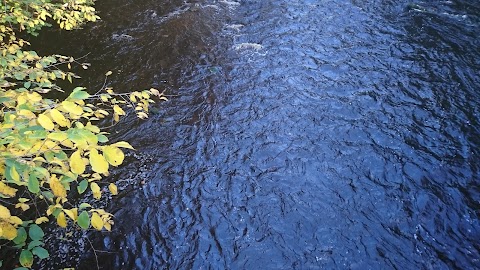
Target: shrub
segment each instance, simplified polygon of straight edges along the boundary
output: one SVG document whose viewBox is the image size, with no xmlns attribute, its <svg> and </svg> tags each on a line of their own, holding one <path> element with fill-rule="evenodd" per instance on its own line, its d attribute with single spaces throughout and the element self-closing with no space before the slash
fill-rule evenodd
<svg viewBox="0 0 480 270">
<path fill-rule="evenodd" d="M 155 89 L 119 94 L 107 87 L 91 95 L 84 87 L 75 87 L 65 100 L 46 98 L 44 94 L 54 91 L 65 91 L 54 82 L 62 80 L 72 81 L 76 76 L 70 70 L 75 63 L 87 68 L 89 64 L 79 63 L 72 57 L 59 55 L 39 56 L 35 51 L 27 50 L 29 43 L 18 36 L 20 32 L 36 36 L 42 27 L 54 24 L 65 30 L 77 29 L 84 24 L 99 19 L 91 0 L 2 0 L 0 6 L 2 12 L 0 16 L 0 202 L 0 238 L 20 250 L 19 262 L 22 266 L 28 268 L 32 266 L 35 257 L 42 259 L 48 257 L 48 251 L 42 248 L 44 235 L 41 225 L 54 220 L 60 227 L 77 226 L 82 229 L 110 230 L 113 223 L 111 214 L 102 209 L 96 209 L 86 202 L 78 205 L 68 200 L 75 194 L 86 196 L 89 189 L 94 199 L 99 199 L 103 193 L 98 181 L 108 175 L 110 168 L 121 165 L 125 156 L 121 148 L 133 149 L 131 145 L 124 141 L 109 143 L 108 134 L 98 125 L 98 121 L 109 117 L 116 123 L 129 111 L 135 111 L 139 118 L 147 118 L 149 104 L 153 102 L 152 95 L 164 100 L 164 96 Z M 110 194 L 117 195 L 117 188 L 114 183 L 109 183 L 108 187 Z M 37 211 L 29 211 L 34 205 Z M 45 207 L 36 207 L 45 203 Z"/>
</svg>

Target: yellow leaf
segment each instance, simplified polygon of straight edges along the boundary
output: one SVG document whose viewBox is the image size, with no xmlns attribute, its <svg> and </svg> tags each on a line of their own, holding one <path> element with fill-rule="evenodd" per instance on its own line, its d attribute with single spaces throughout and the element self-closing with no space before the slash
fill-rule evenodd
<svg viewBox="0 0 480 270">
<path fill-rule="evenodd" d="M 114 112 L 118 114 L 119 115 L 125 115 L 125 113 L 123 109 L 117 105 L 114 105 L 113 108 Z"/>
<path fill-rule="evenodd" d="M 20 181 L 20 176 L 16 170 L 16 168 L 14 167 L 10 167 L 10 175 L 14 181 L 20 182 L 18 181 Z"/>
<path fill-rule="evenodd" d="M 64 140 L 60 142 L 60 144 L 70 148 L 74 148 L 74 145 L 72 141 L 70 140 Z"/>
<path fill-rule="evenodd" d="M 77 218 L 75 214 L 72 210 L 67 209 L 63 209 L 63 210 L 69 217 L 71 219 L 75 221 L 76 221 L 76 217 Z"/>
<path fill-rule="evenodd" d="M 144 112 L 137 112 L 137 116 L 141 119 L 149 118 L 148 117 L 148 115 Z"/>
<path fill-rule="evenodd" d="M 0 205 L 0 219 L 7 219 L 11 217 L 10 210 L 2 205 Z"/>
<path fill-rule="evenodd" d="M 18 115 L 27 117 L 28 119 L 32 119 L 36 117 L 36 116 L 32 111 L 28 110 L 20 110 L 19 112 L 18 110 Z"/>
<path fill-rule="evenodd" d="M 104 226 L 107 231 L 111 231 L 111 224 L 107 222 L 103 224 L 105 225 Z"/>
<path fill-rule="evenodd" d="M 99 173 L 96 173 L 92 174 L 92 175 L 88 181 L 90 182 L 93 181 L 101 180 L 102 178 L 102 177 Z"/>
<path fill-rule="evenodd" d="M 122 164 L 122 163 L 124 159 L 124 153 L 118 147 L 112 146 L 107 146 L 103 148 L 103 154 L 105 158 L 108 162 L 109 163 L 114 166 L 118 166 L 118 165 Z"/>
<path fill-rule="evenodd" d="M 100 199 L 101 195 L 101 191 L 99 185 L 94 182 L 93 181 L 90 185 L 91 191 L 92 189 L 93 197 L 96 199 Z"/>
<path fill-rule="evenodd" d="M 108 76 L 112 74 L 112 71 L 108 71 L 105 75 L 106 76 Z"/>
<path fill-rule="evenodd" d="M 23 95 L 21 95 L 17 97 L 17 105 L 21 105 L 24 104 L 29 100 Z"/>
<path fill-rule="evenodd" d="M 124 141 L 122 141 L 118 142 L 111 145 L 118 147 L 126 148 L 130 149 L 135 150 L 129 143 Z"/>
<path fill-rule="evenodd" d="M 137 102 L 136 96 L 132 93 L 131 95 L 130 93 L 129 99 L 133 102 Z"/>
<path fill-rule="evenodd" d="M 37 218 L 35 221 L 35 222 L 37 225 L 45 222 L 48 222 L 49 219 L 46 217 L 39 217 L 41 218 Z"/>
<path fill-rule="evenodd" d="M 109 167 L 108 163 L 103 156 L 104 155 L 100 155 L 96 149 L 92 149 L 90 152 L 89 157 L 89 161 L 92 167 L 92 170 L 99 173 L 104 173 L 108 172 L 108 167 Z"/>
<path fill-rule="evenodd" d="M 0 194 L 4 196 L 5 197 L 14 197 L 16 193 L 17 189 L 11 187 L 7 185 L 2 182 L 0 182 Z"/>
<path fill-rule="evenodd" d="M 73 208 L 71 209 L 70 209 L 73 214 L 74 218 L 72 218 L 76 221 L 78 217 L 78 209 L 77 208 Z"/>
<path fill-rule="evenodd" d="M 90 187 L 93 193 L 97 193 L 100 192 L 100 187 L 97 185 L 99 184 L 97 184 L 93 182 L 93 183 L 90 184 Z"/>
<path fill-rule="evenodd" d="M 17 203 L 15 206 L 15 208 L 20 208 L 24 211 L 28 210 L 29 208 L 30 210 L 30 206 L 28 204 L 22 203 Z"/>
<path fill-rule="evenodd" d="M 75 152 L 71 155 L 69 164 L 70 164 L 71 171 L 76 174 L 81 174 L 85 171 L 86 167 L 85 163 L 82 158 L 81 153 L 78 149 L 76 152 Z"/>
<path fill-rule="evenodd" d="M 11 224 L 20 225 L 24 222 L 18 217 L 16 216 L 11 216 L 9 219 L 9 221 Z"/>
<path fill-rule="evenodd" d="M 65 216 L 63 212 L 60 212 L 58 216 L 57 217 L 57 222 L 60 227 L 65 228 L 67 225 L 67 221 Z"/>
<path fill-rule="evenodd" d="M 49 117 L 43 114 L 40 114 L 37 119 L 38 123 L 44 128 L 47 130 L 53 130 L 54 128 L 54 123 L 48 118 Z"/>
<path fill-rule="evenodd" d="M 151 88 L 150 91 L 153 95 L 160 96 L 160 93 L 157 89 Z"/>
<path fill-rule="evenodd" d="M 52 140 L 61 142 L 62 141 L 66 140 L 68 137 L 68 135 L 66 133 L 62 132 L 53 132 L 49 134 L 48 133 L 47 138 L 48 138 Z"/>
<path fill-rule="evenodd" d="M 65 188 L 57 178 L 56 175 L 52 175 L 50 179 L 50 183 L 49 184 L 51 189 L 56 197 L 60 197 L 62 198 L 66 197 L 66 192 Z"/>
<path fill-rule="evenodd" d="M 96 111 L 99 113 L 107 116 L 108 114 L 109 116 L 109 112 L 108 112 L 104 110 L 100 110 L 102 109 Z"/>
<path fill-rule="evenodd" d="M 118 194 L 118 190 L 116 185 L 112 183 L 109 184 L 109 189 L 112 194 L 112 195 L 116 195 Z"/>
<path fill-rule="evenodd" d="M 102 228 L 104 224 L 103 220 L 101 218 L 98 214 L 94 212 L 92 215 L 91 219 L 91 223 L 94 228 L 100 231 Z"/>
<path fill-rule="evenodd" d="M 83 113 L 83 109 L 79 106 L 73 102 L 69 101 L 64 101 L 61 103 L 64 109 L 72 114 L 76 115 L 80 115 Z"/>
<path fill-rule="evenodd" d="M 7 222 L 0 222 L 0 228 L 2 232 L 2 233 L 1 237 L 5 238 L 9 240 L 13 240 L 17 235 L 17 231 L 15 227 L 11 224 Z"/>
<path fill-rule="evenodd" d="M 36 157 L 31 161 L 42 163 L 46 163 L 47 161 L 42 157 Z"/>
<path fill-rule="evenodd" d="M 94 133 L 98 133 L 100 132 L 100 128 L 94 125 L 92 125 L 89 121 L 85 127 L 85 129 L 86 129 Z"/>
<path fill-rule="evenodd" d="M 42 100 L 43 99 L 41 95 L 40 94 L 36 92 L 31 92 L 33 93 L 28 93 L 26 94 L 29 101 L 32 102 L 38 102 Z"/>
<path fill-rule="evenodd" d="M 59 124 L 60 126 L 65 127 L 70 127 L 70 123 L 61 112 L 56 109 L 52 109 L 50 112 L 50 114 L 53 120 Z"/>
</svg>

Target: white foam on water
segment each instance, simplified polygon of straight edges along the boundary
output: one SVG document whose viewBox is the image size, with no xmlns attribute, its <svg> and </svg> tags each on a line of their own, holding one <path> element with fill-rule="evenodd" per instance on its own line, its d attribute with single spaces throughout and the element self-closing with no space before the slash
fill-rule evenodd
<svg viewBox="0 0 480 270">
<path fill-rule="evenodd" d="M 228 8 L 232 9 L 236 9 L 240 4 L 239 2 L 224 0 L 220 0 L 222 1 L 218 1 L 221 3 L 227 5 Z"/>
<path fill-rule="evenodd" d="M 225 27 L 228 29 L 231 29 L 236 31 L 239 32 L 244 25 L 242 24 L 229 24 Z"/>
<path fill-rule="evenodd" d="M 255 43 L 241 43 L 233 46 L 233 49 L 236 50 L 253 50 L 258 51 L 264 48 L 263 47 L 261 44 Z"/>
</svg>

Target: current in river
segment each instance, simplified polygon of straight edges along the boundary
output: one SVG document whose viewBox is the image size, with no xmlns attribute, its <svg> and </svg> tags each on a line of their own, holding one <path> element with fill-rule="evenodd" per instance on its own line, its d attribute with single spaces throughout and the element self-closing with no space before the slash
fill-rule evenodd
<svg viewBox="0 0 480 270">
<path fill-rule="evenodd" d="M 61 247 L 43 266 L 112 269 L 480 269 L 480 121 L 480 2 L 476 0 L 431 1 L 409 0 L 203 0 L 105 0 L 96 2 L 102 20 L 72 33 L 51 33 L 58 41 L 53 44 L 48 38 L 37 42 L 53 52 L 85 57 L 92 65 L 88 71 L 79 71 L 84 79 L 80 83 L 94 89 L 102 84 L 105 72 L 112 69 L 109 83 L 119 92 L 154 87 L 168 93 L 169 101 L 153 105 L 153 110 L 147 121 L 129 118 L 111 130 L 114 138 L 128 141 L 138 150 L 130 153 L 124 166 L 113 171 L 112 177 L 122 189 L 119 195 L 106 202 L 106 208 L 115 215 L 115 225 L 112 233 L 88 233 L 96 252 L 85 242 L 59 239 Z"/>
</svg>

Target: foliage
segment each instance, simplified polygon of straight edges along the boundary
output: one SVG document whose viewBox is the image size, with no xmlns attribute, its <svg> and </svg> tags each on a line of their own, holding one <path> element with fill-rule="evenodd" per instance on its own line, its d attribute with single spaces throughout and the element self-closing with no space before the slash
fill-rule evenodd
<svg viewBox="0 0 480 270">
<path fill-rule="evenodd" d="M 75 29 L 87 22 L 99 19 L 90 0 L 3 0 L 1 4 L 0 25 L 0 237 L 20 250 L 19 263 L 24 267 L 31 267 L 35 257 L 42 259 L 48 257 L 48 251 L 43 248 L 44 233 L 39 225 L 54 220 L 60 227 L 75 226 L 87 230 L 91 228 L 110 231 L 113 224 L 112 215 L 102 209 L 96 209 L 86 202 L 76 206 L 68 199 L 77 194 L 86 195 L 89 189 L 94 199 L 100 199 L 104 191 L 99 180 L 108 175 L 111 167 L 119 166 L 124 160 L 123 148 L 133 149 L 131 145 L 123 141 L 109 144 L 108 134 L 97 125 L 100 120 L 110 117 L 116 123 L 126 114 L 125 107 L 131 107 L 141 119 L 146 118 L 152 95 L 165 99 L 157 90 L 153 89 L 117 95 L 111 88 L 103 88 L 95 94 L 89 94 L 84 87 L 73 87 L 68 97 L 63 100 L 47 99 L 44 94 L 53 91 L 64 91 L 54 82 L 60 80 L 72 81 L 76 76 L 70 70 L 72 64 L 79 64 L 88 69 L 88 64 L 78 62 L 72 57 L 58 55 L 40 56 L 34 51 L 27 50 L 28 42 L 18 37 L 18 33 L 23 31 L 36 36 L 41 28 L 55 23 L 65 30 Z M 118 188 L 112 183 L 107 187 L 110 193 L 116 196 Z M 36 209 L 33 219 L 26 214 L 33 205 Z M 47 204 L 43 213 L 37 205 L 41 203 Z"/>
</svg>

